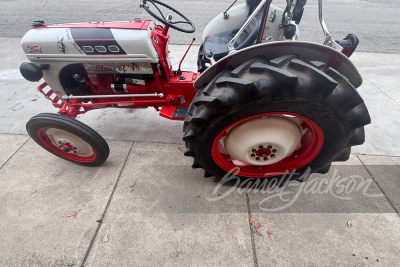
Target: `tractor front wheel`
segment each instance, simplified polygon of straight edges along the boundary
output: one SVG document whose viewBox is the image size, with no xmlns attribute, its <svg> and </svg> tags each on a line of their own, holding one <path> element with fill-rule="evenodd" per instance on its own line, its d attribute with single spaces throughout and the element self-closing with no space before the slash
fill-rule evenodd
<svg viewBox="0 0 400 267">
<path fill-rule="evenodd" d="M 31 118 L 26 125 L 27 132 L 34 141 L 51 153 L 59 157 L 75 163 L 87 166 L 96 166 L 101 164 L 109 157 L 109 148 L 106 142 L 98 133 L 88 126 L 79 121 L 63 115 L 47 113 L 42 113 Z"/>
</svg>

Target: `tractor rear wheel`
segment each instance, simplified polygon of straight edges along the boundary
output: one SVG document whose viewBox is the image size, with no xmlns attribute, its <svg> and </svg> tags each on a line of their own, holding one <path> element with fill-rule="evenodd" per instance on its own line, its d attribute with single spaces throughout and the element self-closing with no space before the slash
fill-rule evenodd
<svg viewBox="0 0 400 267">
<path fill-rule="evenodd" d="M 42 113 L 31 118 L 26 125 L 27 132 L 34 141 L 51 153 L 59 157 L 75 163 L 87 166 L 96 166 L 101 164 L 108 158 L 110 150 L 106 141 L 95 131 L 84 123 L 66 116 L 58 114 Z"/>
<path fill-rule="evenodd" d="M 348 79 L 334 69 L 321 62 L 312 61 L 308 63 L 301 61 L 297 55 L 289 55 L 269 60 L 261 56 L 249 60 L 238 67 L 225 69 L 208 84 L 200 89 L 189 108 L 184 125 L 184 139 L 187 149 L 184 155 L 194 157 L 193 168 L 204 168 L 206 177 L 215 176 L 220 178 L 232 173 L 241 178 L 256 178 L 277 177 L 295 171 L 296 175 L 290 178 L 304 181 L 311 173 L 327 173 L 333 161 L 345 161 L 349 158 L 352 146 L 361 144 L 365 141 L 364 126 L 370 123 L 369 114 L 362 99 Z"/>
</svg>

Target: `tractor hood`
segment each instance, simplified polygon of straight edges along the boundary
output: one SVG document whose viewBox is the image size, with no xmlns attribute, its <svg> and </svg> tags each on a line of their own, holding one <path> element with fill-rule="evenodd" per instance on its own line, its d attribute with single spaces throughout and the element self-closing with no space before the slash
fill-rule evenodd
<svg viewBox="0 0 400 267">
<path fill-rule="evenodd" d="M 41 25 L 31 28 L 22 39 L 21 44 L 24 51 L 28 59 L 32 61 L 76 61 L 80 62 L 89 61 L 97 61 L 101 59 L 108 61 L 146 62 L 153 63 L 158 62 L 157 54 L 150 39 L 150 33 L 156 23 L 149 21 L 132 21 L 130 22 L 92 23 L 80 24 L 48 25 Z"/>
</svg>

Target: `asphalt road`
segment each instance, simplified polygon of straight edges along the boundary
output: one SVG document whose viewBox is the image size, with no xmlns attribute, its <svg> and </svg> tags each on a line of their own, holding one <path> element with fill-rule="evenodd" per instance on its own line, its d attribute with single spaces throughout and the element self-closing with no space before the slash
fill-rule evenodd
<svg viewBox="0 0 400 267">
<path fill-rule="evenodd" d="M 42 19 L 49 23 L 61 23 L 91 21 L 115 21 L 128 20 L 138 17 L 149 19 L 151 18 L 145 11 L 139 8 L 139 0 L 123 0 L 119 1 L 99 0 L 91 0 L 79 1 L 65 0 L 61 1 L 51 0 L 0 0 L 0 37 L 15 37 L 20 38 L 29 29 L 30 21 Z M 329 30 L 336 39 L 343 39 L 349 32 L 357 35 L 361 41 L 358 51 L 364 51 L 394 53 L 400 53 L 400 30 L 397 26 L 397 20 L 400 14 L 400 1 L 392 0 L 324 0 L 324 14 Z M 209 21 L 225 9 L 233 1 L 229 0 L 212 1 L 208 0 L 193 0 L 179 1 L 165 0 L 164 2 L 173 6 L 183 13 L 195 23 L 197 30 L 194 34 L 186 34 L 171 30 L 171 44 L 184 44 L 189 43 L 192 37 L 196 37 L 199 44 L 202 31 Z M 300 27 L 302 40 L 312 41 L 321 43 L 323 39 L 322 31 L 319 24 L 317 0 L 309 0 Z M 276 0 L 272 3 L 283 8 L 286 0 Z M 245 2 L 243 0 L 239 0 L 237 4 Z"/>
</svg>

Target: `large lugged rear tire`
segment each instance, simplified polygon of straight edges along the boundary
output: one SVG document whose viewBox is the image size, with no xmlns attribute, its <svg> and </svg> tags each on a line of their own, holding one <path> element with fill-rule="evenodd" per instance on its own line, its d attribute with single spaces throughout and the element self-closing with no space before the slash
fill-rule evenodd
<svg viewBox="0 0 400 267">
<path fill-rule="evenodd" d="M 298 175 L 328 172 L 332 161 L 345 161 L 349 158 L 352 146 L 361 144 L 365 141 L 364 126 L 370 123 L 369 114 L 362 99 L 348 79 L 334 69 L 321 62 L 312 61 L 308 63 L 301 61 L 297 55 L 288 55 L 268 61 L 263 55 L 249 60 L 237 68 L 227 68 L 216 77 L 207 85 L 200 89 L 188 110 L 184 125 L 184 139 L 187 149 L 184 155 L 194 157 L 193 168 L 204 168 L 206 177 L 215 176 L 220 178 L 232 172 L 242 178 L 255 178 L 276 177 L 295 170 Z M 292 176 L 292 180 L 300 177 Z"/>
<path fill-rule="evenodd" d="M 58 114 L 47 113 L 43 113 L 35 116 L 30 119 L 26 126 L 27 131 L 31 138 L 42 147 L 51 153 L 59 157 L 78 164 L 86 166 L 96 166 L 101 164 L 108 158 L 110 151 L 107 142 L 95 131 L 84 123 L 66 116 Z"/>
</svg>

